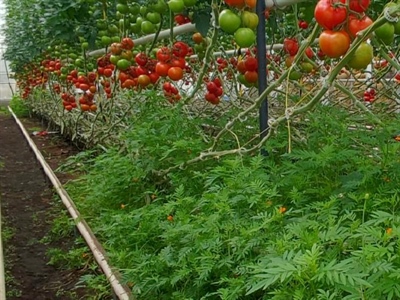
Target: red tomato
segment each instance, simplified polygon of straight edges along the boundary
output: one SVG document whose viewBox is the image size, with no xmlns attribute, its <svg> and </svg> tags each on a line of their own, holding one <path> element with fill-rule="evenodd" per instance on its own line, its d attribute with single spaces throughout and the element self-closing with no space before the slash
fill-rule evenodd
<svg viewBox="0 0 400 300">
<path fill-rule="evenodd" d="M 305 52 L 306 56 L 310 59 L 313 58 L 314 54 L 313 50 L 309 47 L 305 50 Z"/>
<path fill-rule="evenodd" d="M 258 73 L 254 71 L 246 71 L 244 75 L 245 80 L 249 83 L 256 83 L 258 80 Z"/>
<path fill-rule="evenodd" d="M 349 18 L 348 25 L 348 31 L 351 37 L 355 38 L 358 32 L 363 30 L 371 25 L 374 22 L 367 16 L 365 16 L 361 19 L 356 18 L 358 17 L 352 16 Z"/>
<path fill-rule="evenodd" d="M 173 54 L 177 57 L 182 57 L 182 58 L 186 56 L 187 55 L 189 51 L 189 47 L 186 43 L 178 41 L 179 42 L 174 43 L 172 50 Z"/>
<path fill-rule="evenodd" d="M 157 82 L 160 77 L 160 75 L 156 73 L 150 73 L 149 75 L 151 83 L 154 84 Z"/>
<path fill-rule="evenodd" d="M 370 4 L 370 0 L 350 0 L 349 6 L 350 10 L 360 13 L 365 12 L 368 8 Z"/>
<path fill-rule="evenodd" d="M 284 50 L 291 56 L 292 56 L 296 55 L 299 49 L 299 45 L 296 39 L 290 38 L 285 38 L 284 41 Z"/>
<path fill-rule="evenodd" d="M 333 29 L 346 21 L 347 17 L 347 12 L 346 7 L 339 4 L 344 4 L 346 0 L 320 0 L 317 4 L 315 8 L 314 15 L 316 20 L 319 25 L 325 29 L 333 30 Z"/>
<path fill-rule="evenodd" d="M 112 69 L 106 68 L 103 73 L 105 77 L 111 77 L 113 73 Z"/>
<path fill-rule="evenodd" d="M 250 57 L 246 58 L 245 62 L 245 66 L 247 71 L 256 71 L 258 66 L 258 62 L 256 58 L 254 57 Z"/>
<path fill-rule="evenodd" d="M 159 62 L 156 64 L 155 71 L 159 76 L 163 76 L 164 77 L 168 75 L 168 71 L 170 67 L 170 65 L 166 63 L 162 62 Z"/>
<path fill-rule="evenodd" d="M 148 62 L 148 58 L 146 54 L 142 52 L 143 53 L 138 53 L 135 57 L 135 59 L 136 63 L 140 66 L 145 66 L 147 63 Z"/>
<path fill-rule="evenodd" d="M 159 49 L 156 54 L 157 60 L 161 62 L 168 62 L 170 60 L 171 56 L 171 52 L 169 48 L 167 47 L 163 47 Z"/>
<path fill-rule="evenodd" d="M 186 64 L 186 60 L 184 58 L 180 57 L 178 58 L 176 58 L 172 59 L 170 63 L 171 67 L 179 67 L 183 69 L 185 68 Z"/>
<path fill-rule="evenodd" d="M 213 93 L 208 92 L 208 93 L 205 94 L 205 97 L 206 101 L 210 102 L 211 103 L 215 102 L 217 98 L 217 96 Z"/>
<path fill-rule="evenodd" d="M 121 47 L 126 50 L 132 50 L 134 46 L 134 43 L 132 39 L 128 37 L 126 37 L 122 39 L 121 43 Z"/>
<path fill-rule="evenodd" d="M 243 0 L 225 0 L 225 3 L 229 6 L 231 6 L 239 8 L 243 8 L 245 5 L 245 1 Z"/>
<path fill-rule="evenodd" d="M 320 48 L 325 55 L 332 58 L 338 58 L 346 53 L 350 46 L 350 38 L 346 31 L 343 30 L 339 31 L 325 30 L 320 34 L 319 39 L 319 44 Z"/>
<path fill-rule="evenodd" d="M 217 92 L 218 86 L 213 82 L 208 82 L 206 85 L 207 91 L 210 93 L 215 94 Z"/>
</svg>

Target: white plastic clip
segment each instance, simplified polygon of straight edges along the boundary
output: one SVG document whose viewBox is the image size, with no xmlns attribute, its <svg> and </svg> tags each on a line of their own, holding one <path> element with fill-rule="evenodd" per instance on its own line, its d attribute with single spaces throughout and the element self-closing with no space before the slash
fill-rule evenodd
<svg viewBox="0 0 400 300">
<path fill-rule="evenodd" d="M 386 7 L 384 10 L 384 17 L 390 22 L 395 23 L 393 22 L 398 22 L 399 18 L 397 16 L 393 17 L 390 13 L 390 7 Z"/>
</svg>

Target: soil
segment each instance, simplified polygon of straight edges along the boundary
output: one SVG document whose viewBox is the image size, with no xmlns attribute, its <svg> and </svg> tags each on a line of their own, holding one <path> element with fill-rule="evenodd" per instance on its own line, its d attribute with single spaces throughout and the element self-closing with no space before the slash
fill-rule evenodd
<svg viewBox="0 0 400 300">
<path fill-rule="evenodd" d="M 50 184 L 19 128 L 12 116 L 0 112 L 0 196 L 3 230 L 12 230 L 11 237 L 3 242 L 7 285 L 7 299 L 51 300 L 56 299 L 89 299 L 85 295 L 85 290 L 75 288 L 84 270 L 65 270 L 57 268 L 48 264 L 49 258 L 47 254 L 48 246 L 41 241 L 49 232 L 54 214 L 49 214 L 54 205 L 54 193 Z M 76 149 L 54 134 L 43 136 L 37 135 L 32 137 L 51 167 L 55 169 L 71 155 L 76 154 Z M 45 130 L 44 125 L 37 121 L 22 120 L 26 129 L 30 132 Z M 62 249 L 67 243 L 74 244 L 74 236 L 68 241 L 64 241 L 59 245 Z M 61 182 L 69 180 L 68 176 L 64 174 L 57 174 Z"/>
</svg>

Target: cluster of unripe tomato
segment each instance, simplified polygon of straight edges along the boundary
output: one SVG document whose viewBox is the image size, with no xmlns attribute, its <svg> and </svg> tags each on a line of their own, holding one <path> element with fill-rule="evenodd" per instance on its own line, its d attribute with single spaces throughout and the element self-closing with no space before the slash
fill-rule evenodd
<svg viewBox="0 0 400 300">
<path fill-rule="evenodd" d="M 225 0 L 225 2 L 230 8 L 225 9 L 221 11 L 218 18 L 218 22 L 221 29 L 225 32 L 233 35 L 234 40 L 237 45 L 242 48 L 247 48 L 251 46 L 255 43 L 256 37 L 255 30 L 259 22 L 258 15 L 254 11 L 256 4 L 256 0 Z M 238 9 L 241 13 L 237 14 Z"/>
</svg>

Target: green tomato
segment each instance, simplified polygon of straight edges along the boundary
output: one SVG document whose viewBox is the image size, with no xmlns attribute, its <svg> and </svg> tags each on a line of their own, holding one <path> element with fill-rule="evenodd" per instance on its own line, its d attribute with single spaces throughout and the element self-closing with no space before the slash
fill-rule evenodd
<svg viewBox="0 0 400 300">
<path fill-rule="evenodd" d="M 301 72 L 295 70 L 291 70 L 290 74 L 289 75 L 289 79 L 292 80 L 296 80 L 296 81 L 300 79 L 302 76 Z"/>
<path fill-rule="evenodd" d="M 141 6 L 140 9 L 140 13 L 142 16 L 146 16 L 148 10 L 146 6 Z"/>
<path fill-rule="evenodd" d="M 119 30 L 118 26 L 114 24 L 110 24 L 108 27 L 108 32 L 111 34 L 115 34 L 119 32 Z"/>
<path fill-rule="evenodd" d="M 111 42 L 114 43 L 119 43 L 121 40 L 122 39 L 118 36 L 112 36 L 111 38 Z"/>
<path fill-rule="evenodd" d="M 97 20 L 96 27 L 100 30 L 106 30 L 107 28 L 107 22 L 105 20 L 101 19 L 99 20 Z"/>
<path fill-rule="evenodd" d="M 87 42 L 83 42 L 81 43 L 81 47 L 83 50 L 87 50 L 89 47 L 89 43 Z"/>
<path fill-rule="evenodd" d="M 101 39 L 101 43 L 103 46 L 107 46 L 112 43 L 111 37 L 107 36 L 102 36 Z"/>
<path fill-rule="evenodd" d="M 356 50 L 354 54 L 352 55 L 350 61 L 349 59 L 348 66 L 351 68 L 358 70 L 364 69 L 372 62 L 373 56 L 373 47 L 369 44 L 365 42 L 363 42 Z"/>
<path fill-rule="evenodd" d="M 131 65 L 131 62 L 126 59 L 119 59 L 116 64 L 118 69 L 120 70 L 124 70 L 128 69 Z"/>
<path fill-rule="evenodd" d="M 396 35 L 400 35 L 400 19 L 399 21 L 393 24 L 394 28 L 394 32 Z"/>
<path fill-rule="evenodd" d="M 152 23 L 151 22 L 146 20 L 147 21 L 143 21 L 141 25 L 141 31 L 145 34 L 150 34 L 155 32 L 156 30 L 156 26 Z"/>
<path fill-rule="evenodd" d="M 224 9 L 224 10 L 220 12 L 218 20 L 220 28 L 224 31 L 231 34 L 238 30 L 241 24 L 241 18 L 236 14 L 229 9 Z"/>
<path fill-rule="evenodd" d="M 234 34 L 234 39 L 237 45 L 242 48 L 247 48 L 253 45 L 256 39 L 256 35 L 254 31 L 249 28 L 238 28 Z"/>
<path fill-rule="evenodd" d="M 197 1 L 198 0 L 183 0 L 185 7 L 191 7 L 196 5 Z"/>
<path fill-rule="evenodd" d="M 120 60 L 120 56 L 116 55 L 111 55 L 110 57 L 110 61 L 113 65 L 117 65 L 118 61 Z"/>
<path fill-rule="evenodd" d="M 254 30 L 255 29 L 256 29 L 259 22 L 259 18 L 258 18 L 257 14 L 249 11 L 243 11 L 241 17 L 242 24 L 243 26 Z"/>
<path fill-rule="evenodd" d="M 133 33 L 137 34 L 141 32 L 141 25 L 140 25 L 136 23 L 131 23 L 130 26 L 130 31 Z"/>
<path fill-rule="evenodd" d="M 129 7 L 129 12 L 133 15 L 138 15 L 140 12 L 140 6 L 139 4 L 134 2 L 135 3 L 131 3 Z"/>
<path fill-rule="evenodd" d="M 184 10 L 185 6 L 183 0 L 171 0 L 167 3 L 169 8 L 173 13 L 180 13 Z"/>
<path fill-rule="evenodd" d="M 84 65 L 84 60 L 80 58 L 77 58 L 74 63 L 75 65 L 75 66 L 79 67 L 83 67 Z"/>
<path fill-rule="evenodd" d="M 147 12 L 146 19 L 149 21 L 154 24 L 157 24 L 161 22 L 161 17 L 160 13 L 154 12 L 149 12 L 148 14 Z"/>
<path fill-rule="evenodd" d="M 142 17 L 138 17 L 136 20 L 136 23 L 138 26 L 142 26 L 141 25 L 144 20 Z"/>
<path fill-rule="evenodd" d="M 117 11 L 122 14 L 126 14 L 129 13 L 129 9 L 128 5 L 124 4 L 118 3 L 116 6 Z"/>
<path fill-rule="evenodd" d="M 301 63 L 300 67 L 302 72 L 307 73 L 311 73 L 313 69 L 314 68 L 312 64 L 308 62 L 305 62 Z"/>
<path fill-rule="evenodd" d="M 164 0 L 158 0 L 157 3 L 152 6 L 153 11 L 158 13 L 163 14 L 167 12 L 168 8 L 168 6 Z"/>
<path fill-rule="evenodd" d="M 375 30 L 375 34 L 378 40 L 382 42 L 382 43 L 386 45 L 390 45 L 392 44 L 394 40 L 394 36 L 395 30 L 394 25 L 388 22 L 386 22 Z"/>
</svg>

